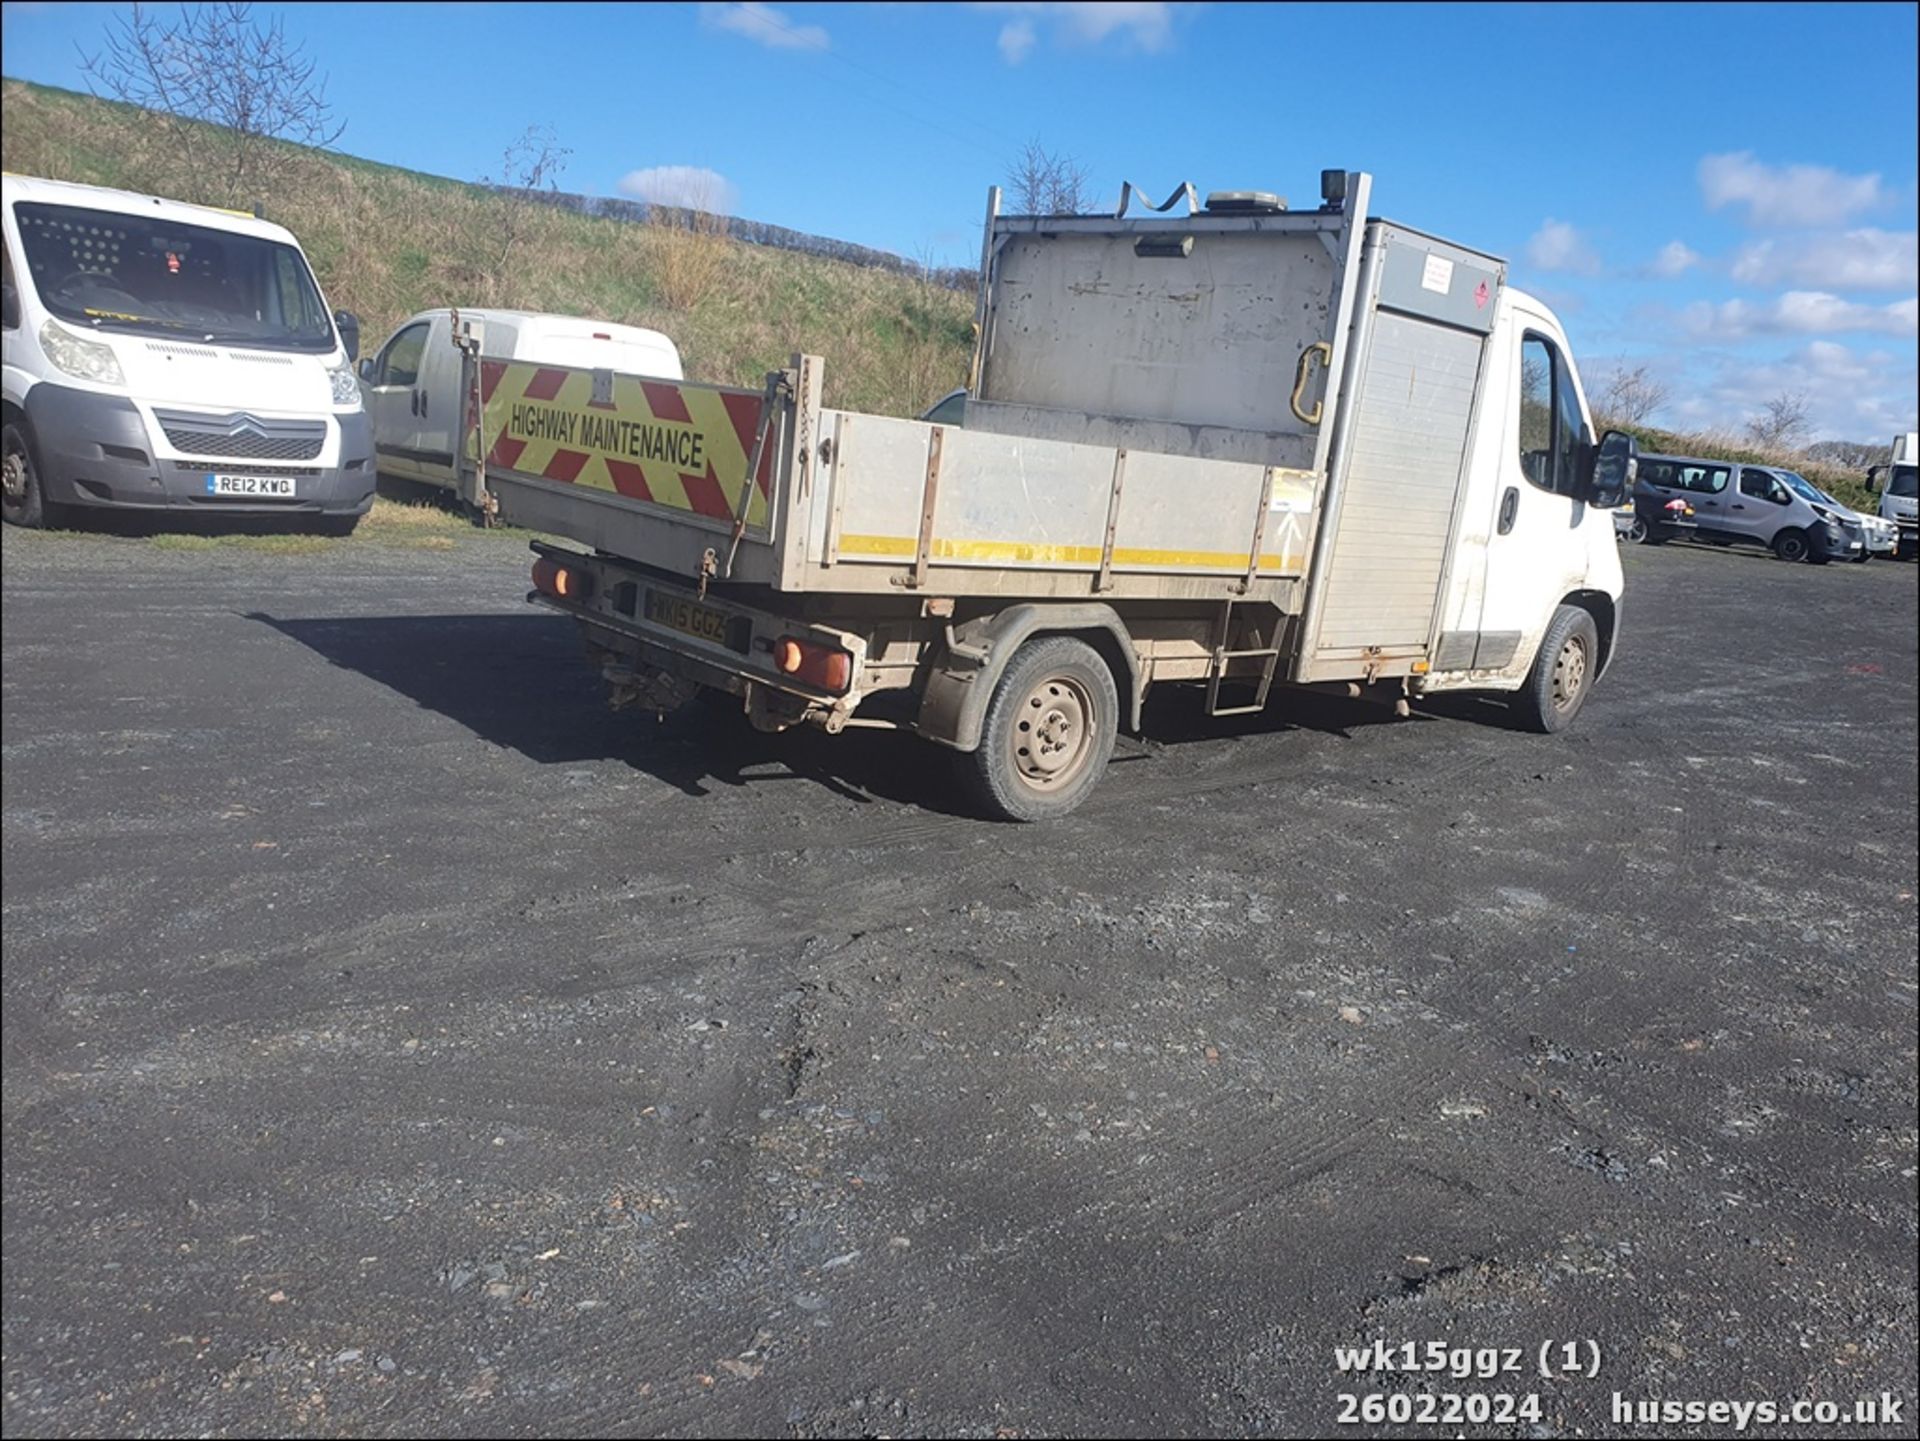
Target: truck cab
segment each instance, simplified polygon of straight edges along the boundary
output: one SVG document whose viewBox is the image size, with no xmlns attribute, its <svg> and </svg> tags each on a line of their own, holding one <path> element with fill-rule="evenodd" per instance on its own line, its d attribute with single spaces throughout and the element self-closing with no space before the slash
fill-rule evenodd
<svg viewBox="0 0 1920 1441">
<path fill-rule="evenodd" d="M 1896 436 L 1890 449 L 1888 463 L 1869 469 L 1867 480 L 1869 489 L 1878 493 L 1878 515 L 1896 525 L 1898 533 L 1897 552 L 1903 559 L 1920 553 L 1916 538 L 1920 536 L 1920 484 L 1916 478 L 1916 465 L 1920 460 L 1920 433 L 1908 432 Z"/>
</svg>

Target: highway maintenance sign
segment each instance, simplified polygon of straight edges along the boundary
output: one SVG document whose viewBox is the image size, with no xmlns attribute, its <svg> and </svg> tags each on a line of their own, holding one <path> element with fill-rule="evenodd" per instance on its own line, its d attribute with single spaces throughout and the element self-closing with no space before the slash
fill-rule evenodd
<svg viewBox="0 0 1920 1441">
<path fill-rule="evenodd" d="M 622 374 L 481 359 L 482 410 L 489 466 L 571 485 L 611 491 L 634 500 L 700 516 L 730 526 L 738 514 L 762 420 L 763 396 L 758 392 Z M 749 531 L 766 528 L 776 446 L 769 438 L 744 516 Z"/>
</svg>

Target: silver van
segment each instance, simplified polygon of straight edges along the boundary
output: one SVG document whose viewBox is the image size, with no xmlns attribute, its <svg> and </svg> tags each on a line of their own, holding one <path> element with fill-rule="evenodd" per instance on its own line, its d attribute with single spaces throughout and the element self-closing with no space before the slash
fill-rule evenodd
<svg viewBox="0 0 1920 1441">
<path fill-rule="evenodd" d="M 1673 456 L 1641 454 L 1635 495 L 1659 505 L 1678 497 L 1695 507 L 1696 539 L 1713 544 L 1746 544 L 1768 547 L 1783 560 L 1825 564 L 1832 559 L 1852 559 L 1860 553 L 1864 539 L 1857 525 L 1850 525 L 1836 510 L 1820 505 L 1787 480 L 1788 473 L 1759 465 Z"/>
</svg>

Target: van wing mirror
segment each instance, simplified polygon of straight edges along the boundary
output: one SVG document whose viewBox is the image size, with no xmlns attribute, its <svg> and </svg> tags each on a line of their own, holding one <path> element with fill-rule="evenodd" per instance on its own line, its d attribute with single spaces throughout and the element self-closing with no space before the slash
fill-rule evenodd
<svg viewBox="0 0 1920 1441">
<path fill-rule="evenodd" d="M 334 317 L 349 362 L 358 359 L 360 346 L 360 328 L 358 320 L 353 312 L 345 310 L 337 310 Z"/>
<path fill-rule="evenodd" d="M 1631 491 L 1637 477 L 1638 455 L 1637 443 L 1631 434 L 1611 429 L 1603 437 L 1596 451 L 1589 484 L 1588 503 L 1596 508 L 1611 509 L 1621 505 Z"/>
<path fill-rule="evenodd" d="M 20 309 L 18 292 L 10 275 L 0 286 L 0 326 L 9 329 L 17 328 L 20 323 Z"/>
<path fill-rule="evenodd" d="M 370 384 L 374 383 L 374 361 L 372 357 L 367 357 L 358 362 L 357 372 L 360 378 Z"/>
</svg>

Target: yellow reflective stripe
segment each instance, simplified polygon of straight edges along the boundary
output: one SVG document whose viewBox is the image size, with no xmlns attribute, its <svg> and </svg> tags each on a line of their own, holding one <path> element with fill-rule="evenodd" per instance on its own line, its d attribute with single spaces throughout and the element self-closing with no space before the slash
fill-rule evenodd
<svg viewBox="0 0 1920 1441">
<path fill-rule="evenodd" d="M 993 562 L 1099 566 L 1103 555 L 1101 547 L 994 541 L 966 541 L 936 538 L 929 549 L 935 559 Z M 1244 569 L 1248 558 L 1245 553 L 1116 547 L 1111 558 L 1115 567 Z M 860 535 L 842 535 L 838 548 L 842 554 L 913 558 L 918 542 L 912 537 Z M 1263 552 L 1259 559 L 1259 569 L 1281 569 L 1300 564 L 1305 557 Z"/>
</svg>

